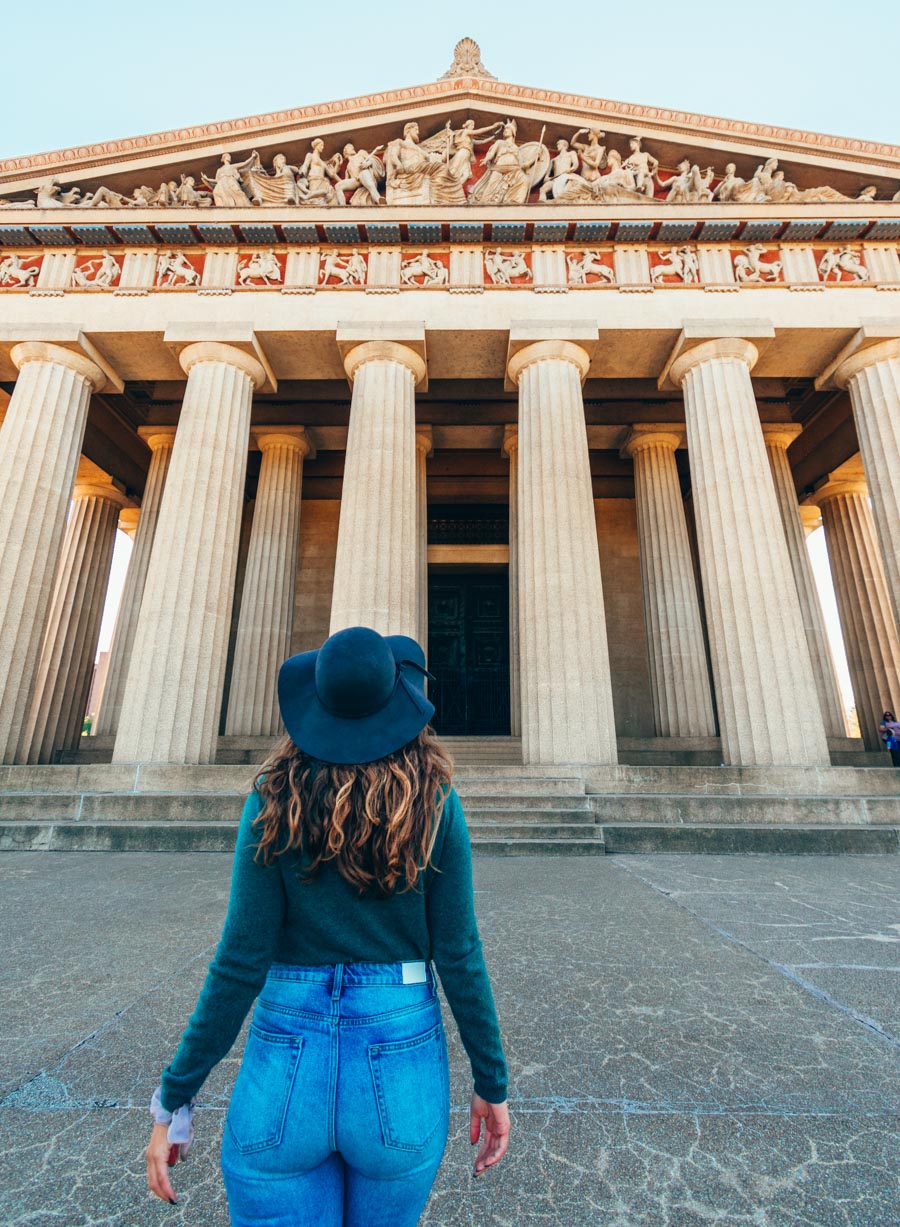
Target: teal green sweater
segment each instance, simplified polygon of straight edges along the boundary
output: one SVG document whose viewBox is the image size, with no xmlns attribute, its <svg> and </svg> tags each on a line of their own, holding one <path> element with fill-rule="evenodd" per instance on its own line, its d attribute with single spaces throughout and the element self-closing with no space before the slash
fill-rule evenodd
<svg viewBox="0 0 900 1227">
<path fill-rule="evenodd" d="M 260 829 L 252 826 L 261 809 L 261 796 L 254 790 L 245 804 L 238 833 L 228 910 L 221 939 L 197 1004 L 173 1061 L 163 1073 L 161 1100 L 166 1111 L 174 1111 L 195 1096 L 210 1072 L 231 1048 L 273 962 L 311 966 L 358 962 L 377 963 L 430 960 L 434 963 L 471 1064 L 476 1092 L 488 1102 L 501 1102 L 507 1098 L 507 1072 L 492 994 L 474 911 L 470 842 L 461 803 L 452 788 L 444 807 L 431 863 L 415 889 L 384 899 L 361 896 L 329 863 L 309 883 L 300 882 L 298 854 L 284 854 L 267 867 L 254 859 Z"/>
</svg>

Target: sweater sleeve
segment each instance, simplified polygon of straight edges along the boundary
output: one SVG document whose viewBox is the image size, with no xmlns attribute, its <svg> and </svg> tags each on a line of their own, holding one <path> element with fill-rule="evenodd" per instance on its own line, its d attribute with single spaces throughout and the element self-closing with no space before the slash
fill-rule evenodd
<svg viewBox="0 0 900 1227">
<path fill-rule="evenodd" d="M 499 1103 L 507 1098 L 507 1071 L 497 1017 L 474 910 L 470 840 L 461 805 L 455 790 L 450 789 L 441 822 L 444 829 L 439 859 L 430 872 L 426 892 L 426 908 L 433 960 L 471 1065 L 476 1093 L 488 1102 Z"/>
<path fill-rule="evenodd" d="M 252 1005 L 264 983 L 275 952 L 287 909 L 281 872 L 277 864 L 266 866 L 254 860 L 258 836 L 252 825 L 261 808 L 261 798 L 254 789 L 245 804 L 238 832 L 228 909 L 223 932 L 194 1011 L 172 1062 L 162 1074 L 162 1106 L 172 1113 L 195 1096 L 212 1069 L 231 1048 Z"/>
</svg>

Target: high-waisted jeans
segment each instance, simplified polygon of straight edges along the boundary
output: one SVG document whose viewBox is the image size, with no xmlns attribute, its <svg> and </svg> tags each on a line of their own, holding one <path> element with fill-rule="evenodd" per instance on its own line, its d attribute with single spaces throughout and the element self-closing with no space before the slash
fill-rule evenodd
<svg viewBox="0 0 900 1227">
<path fill-rule="evenodd" d="M 424 1207 L 444 1151 L 449 1124 L 449 1087 L 446 1043 L 432 968 L 422 962 L 305 967 L 273 965 L 256 1007 L 227 1116 L 222 1149 L 222 1166 L 233 1227 L 414 1227 Z"/>
</svg>

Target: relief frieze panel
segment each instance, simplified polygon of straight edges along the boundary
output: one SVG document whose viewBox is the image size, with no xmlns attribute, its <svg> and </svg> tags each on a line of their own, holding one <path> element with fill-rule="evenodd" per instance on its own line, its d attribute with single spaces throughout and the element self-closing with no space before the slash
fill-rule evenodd
<svg viewBox="0 0 900 1227">
<path fill-rule="evenodd" d="M 0 255 L 0 293 L 62 294 L 110 292 L 123 295 L 190 292 L 221 294 L 260 292 L 307 293 L 360 290 L 370 292 L 525 290 L 566 292 L 592 290 L 722 290 L 890 288 L 900 287 L 900 247 L 847 245 L 753 244 L 712 248 L 694 244 L 625 246 L 609 243 L 588 247 L 570 243 L 558 246 L 403 247 L 331 246 L 185 249 L 164 247 L 126 251 L 97 250 L 3 251 Z"/>
</svg>

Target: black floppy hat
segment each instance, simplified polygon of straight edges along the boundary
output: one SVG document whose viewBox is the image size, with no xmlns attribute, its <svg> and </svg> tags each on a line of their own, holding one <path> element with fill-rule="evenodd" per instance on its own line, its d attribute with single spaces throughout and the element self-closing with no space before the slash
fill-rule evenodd
<svg viewBox="0 0 900 1227">
<path fill-rule="evenodd" d="M 290 657 L 281 666 L 278 678 L 278 701 L 286 730 L 295 744 L 314 759 L 337 764 L 365 763 L 385 757 L 415 738 L 430 721 L 435 709 L 424 693 L 425 656 L 414 639 L 400 635 L 383 637 L 370 627 L 351 627 L 335 633 L 318 649 Z"/>
</svg>

